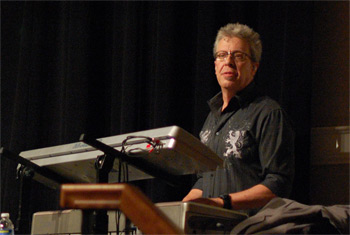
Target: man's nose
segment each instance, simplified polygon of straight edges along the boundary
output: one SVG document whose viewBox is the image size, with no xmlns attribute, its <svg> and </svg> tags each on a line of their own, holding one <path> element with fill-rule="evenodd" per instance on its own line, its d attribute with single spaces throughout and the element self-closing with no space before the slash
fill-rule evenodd
<svg viewBox="0 0 350 235">
<path fill-rule="evenodd" d="M 231 54 L 229 54 L 226 59 L 226 64 L 231 66 L 232 67 L 236 68 L 236 64 L 234 58 L 235 57 Z"/>
</svg>

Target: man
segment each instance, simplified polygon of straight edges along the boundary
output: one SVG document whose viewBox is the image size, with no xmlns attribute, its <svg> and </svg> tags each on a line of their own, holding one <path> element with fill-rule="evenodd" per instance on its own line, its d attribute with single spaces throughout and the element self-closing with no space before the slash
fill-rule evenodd
<svg viewBox="0 0 350 235">
<path fill-rule="evenodd" d="M 268 97 L 260 95 L 253 78 L 258 69 L 262 51 L 262 47 L 259 34 L 247 26 L 238 23 L 225 25 L 218 32 L 214 46 L 215 73 L 222 91 L 208 102 L 211 110 L 200 134 L 201 141 L 208 146 L 224 159 L 224 165 L 213 172 L 206 172 L 199 176 L 198 180 L 183 201 L 192 201 L 246 212 L 251 215 L 255 213 L 273 198 L 278 197 L 288 197 L 291 191 L 294 174 L 294 134 L 288 119 L 278 103 Z"/>
</svg>

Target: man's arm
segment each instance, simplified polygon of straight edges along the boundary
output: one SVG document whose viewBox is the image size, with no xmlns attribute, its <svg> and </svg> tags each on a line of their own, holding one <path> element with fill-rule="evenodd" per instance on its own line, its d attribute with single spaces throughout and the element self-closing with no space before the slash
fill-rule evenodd
<svg viewBox="0 0 350 235">
<path fill-rule="evenodd" d="M 195 189 L 193 189 L 184 197 L 182 201 L 189 201 L 197 199 L 202 197 L 203 191 L 199 189 L 193 188 Z"/>
<path fill-rule="evenodd" d="M 239 192 L 230 194 L 232 208 L 238 210 L 244 209 L 259 208 L 267 204 L 272 198 L 277 197 L 273 192 L 264 185 L 259 184 L 246 190 Z M 189 201 L 201 203 L 214 206 L 223 207 L 224 203 L 222 198 L 202 198 L 202 191 L 198 189 L 192 189 L 189 193 L 182 201 Z"/>
</svg>

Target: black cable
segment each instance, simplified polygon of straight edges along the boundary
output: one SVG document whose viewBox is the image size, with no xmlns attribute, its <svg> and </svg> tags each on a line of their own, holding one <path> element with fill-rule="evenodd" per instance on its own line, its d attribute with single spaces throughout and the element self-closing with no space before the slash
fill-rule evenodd
<svg viewBox="0 0 350 235">
<path fill-rule="evenodd" d="M 128 168 L 128 164 L 125 165 L 125 166 L 127 174 L 126 175 L 127 178 L 126 181 L 129 182 L 129 175 Z"/>
<path fill-rule="evenodd" d="M 130 156 L 127 154 L 132 152 L 131 151 L 139 150 L 143 150 L 139 148 L 135 148 L 128 151 L 126 151 L 126 146 L 130 140 L 135 139 L 144 139 L 144 142 L 149 144 L 150 145 L 155 149 L 159 144 L 159 142 L 154 140 L 153 138 L 145 136 L 128 136 L 123 140 L 121 148 L 121 153 Z M 118 179 L 118 183 L 125 182 L 129 182 L 129 177 L 128 164 L 124 162 L 119 159 L 119 166 Z M 119 235 L 119 233 L 124 231 L 125 233 L 125 227 L 123 231 L 120 231 L 120 224 L 121 214 L 122 214 L 120 210 L 117 210 L 116 221 L 116 231 L 117 235 Z M 135 233 L 136 235 L 136 231 L 135 229 Z"/>
<path fill-rule="evenodd" d="M 155 149 L 158 144 L 153 138 L 145 136 L 127 136 L 127 138 L 123 140 L 122 145 L 122 149 L 121 151 L 125 153 L 126 151 L 125 152 L 125 147 L 128 141 L 132 139 L 145 139 L 145 143 L 147 143 L 151 145 L 152 145 L 153 149 L 154 147 Z"/>
</svg>

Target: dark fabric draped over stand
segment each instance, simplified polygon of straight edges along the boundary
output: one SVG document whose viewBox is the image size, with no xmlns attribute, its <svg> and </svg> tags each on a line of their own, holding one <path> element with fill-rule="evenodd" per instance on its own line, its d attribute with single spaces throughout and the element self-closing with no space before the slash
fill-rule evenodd
<svg viewBox="0 0 350 235">
<path fill-rule="evenodd" d="M 126 1 L 107 2 L 75 1 L 22 2 L 1 2 L 1 64 L 1 146 L 17 153 L 26 150 L 77 142 L 81 133 L 86 133 L 96 138 L 173 125 L 178 125 L 197 137 L 209 110 L 206 101 L 220 90 L 214 72 L 212 49 L 217 29 L 230 22 L 240 22 L 248 25 L 261 34 L 263 45 L 262 59 L 256 80 L 272 98 L 278 100 L 293 120 L 296 132 L 296 161 L 297 171 L 292 198 L 307 204 L 308 190 L 309 149 L 312 46 L 313 2 L 255 2 L 251 1 L 241 2 L 229 1 L 225 2 L 197 1 L 190 2 Z M 15 178 L 17 164 L 2 157 L 1 162 L 1 211 L 9 211 L 16 220 L 18 202 L 18 183 Z M 180 200 L 186 190 L 170 190 L 158 180 L 145 183 L 144 190 L 154 202 Z M 57 193 L 50 191 L 47 196 L 42 196 L 42 186 L 33 181 L 31 197 L 31 213 L 40 210 L 54 209 Z"/>
</svg>

